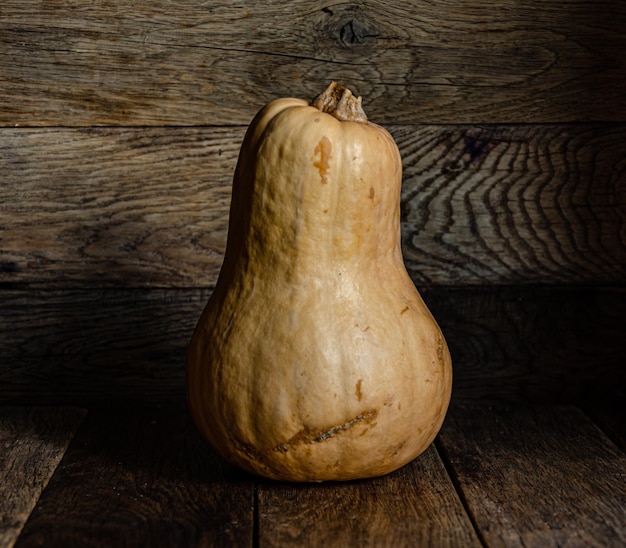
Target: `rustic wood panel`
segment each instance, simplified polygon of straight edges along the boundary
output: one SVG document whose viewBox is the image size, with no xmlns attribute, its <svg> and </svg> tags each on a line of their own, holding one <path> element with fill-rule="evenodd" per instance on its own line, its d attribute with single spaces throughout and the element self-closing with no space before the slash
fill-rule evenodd
<svg viewBox="0 0 626 548">
<path fill-rule="evenodd" d="M 233 469 L 211 453 L 194 428 L 185 410 L 165 408 L 161 410 L 126 410 L 113 407 L 99 411 L 91 411 L 24 528 L 15 546 L 252 546 L 254 490 L 251 478 Z"/>
<path fill-rule="evenodd" d="M 260 482 L 257 488 L 258 496 L 259 546 L 438 546 L 482 546 L 435 449 L 432 445 L 427 451 L 411 463 L 390 475 L 372 480 L 302 486 L 284 483 Z"/>
<path fill-rule="evenodd" d="M 84 416 L 85 411 L 77 408 L 19 407 L 11 408 L 0 406 L 0 545 L 6 548 L 13 546 L 37 500 L 53 474 Z"/>
<path fill-rule="evenodd" d="M 486 544 L 494 547 L 541 546 L 623 546 L 626 542 L 626 483 L 624 479 L 626 457 L 576 408 L 518 406 L 470 406 L 453 409 L 448 416 L 440 437 L 440 442 L 475 522 Z"/>
<path fill-rule="evenodd" d="M 163 0 L 130 4 L 119 0 L 83 5 L 72 1 L 43 3 L 35 0 L 4 1 L 0 13 L 0 125 L 158 125 L 245 124 L 265 101 L 283 95 L 312 98 L 333 78 L 341 81 L 366 98 L 366 109 L 379 123 L 418 122 L 438 123 L 612 121 L 626 121 L 626 33 L 626 6 L 619 0 L 574 0 L 564 3 L 553 0 L 502 0 L 495 10 L 492 5 L 452 0 L 342 3 L 269 1 L 259 4 L 223 0 L 207 4 L 188 0 L 174 3 Z"/>
<path fill-rule="evenodd" d="M 232 175 L 245 128 L 194 128 L 0 129 L 0 284 L 5 286 L 76 287 L 185 287 L 214 285 L 225 248 Z M 404 254 L 413 277 L 419 284 L 566 283 L 623 283 L 626 279 L 626 125 L 576 125 L 566 126 L 391 126 L 405 161 L 402 200 Z"/>
<path fill-rule="evenodd" d="M 40 282 L 49 286 L 128 286 L 209 285 L 215 282 L 222 260 L 225 245 L 233 171 L 244 129 L 203 128 L 182 130 L 177 128 L 100 130 L 87 129 L 69 130 L 56 128 L 44 131 L 3 130 L 0 151 L 0 169 L 3 177 L 0 187 L 0 282 L 6 284 Z"/>
<path fill-rule="evenodd" d="M 209 290 L 156 290 L 4 291 L 0 303 L 0 402 L 69 403 L 84 405 L 110 405 L 119 401 L 140 403 L 180 401 L 184 398 L 184 359 L 191 334 L 209 295 Z M 626 318 L 626 289 L 497 287 L 493 288 L 441 288 L 422 289 L 423 297 L 442 327 L 452 353 L 454 368 L 454 398 L 459 399 L 484 399 L 581 401 L 613 391 L 622 392 L 626 382 L 623 360 L 623 328 Z"/>
<path fill-rule="evenodd" d="M 397 128 L 393 131 L 404 159 L 404 183 L 402 192 L 404 255 L 414 279 L 419 283 L 467 284 L 472 283 L 623 283 L 626 279 L 626 151 L 623 126 L 526 126 L 442 127 Z"/>
<path fill-rule="evenodd" d="M 623 335 L 626 322 L 626 290 L 622 288 L 610 289 L 547 287 L 526 288 L 512 287 L 463 289 L 454 287 L 422 290 L 423 297 L 442 328 L 452 352 L 455 377 L 455 394 L 457 399 L 476 398 L 488 399 L 579 402 L 609 394 L 625 397 L 626 373 L 623 366 Z"/>
<path fill-rule="evenodd" d="M 0 396 L 11 401 L 22 401 L 56 403 L 63 401 L 83 402 L 87 404 L 114 405 L 120 400 L 132 403 L 174 401 L 182 401 L 184 397 L 184 365 L 186 352 L 192 331 L 211 292 L 201 290 L 177 291 L 156 290 L 120 291 L 68 291 L 39 292 L 29 291 L 5 291 L 0 302 L 0 388 Z"/>
</svg>

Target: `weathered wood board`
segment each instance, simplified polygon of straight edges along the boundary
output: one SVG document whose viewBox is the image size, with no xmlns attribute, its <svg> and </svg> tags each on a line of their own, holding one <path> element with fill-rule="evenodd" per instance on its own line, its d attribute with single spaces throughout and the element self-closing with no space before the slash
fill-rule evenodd
<svg viewBox="0 0 626 548">
<path fill-rule="evenodd" d="M 468 510 L 477 526 L 486 545 L 495 547 L 538 546 L 622 546 L 626 544 L 626 457 L 579 409 L 553 406 L 485 406 L 472 405 L 453 409 L 448 416 L 440 437 L 440 444 L 466 502 Z"/>
<path fill-rule="evenodd" d="M 120 0 L 85 5 L 72 2 L 42 2 L 31 0 L 4 0 L 0 12 L 0 124 L 8 126 L 174 125 L 245 124 L 262 104 L 277 96 L 314 97 L 333 78 L 367 98 L 367 110 L 379 123 L 437 123 L 626 121 L 626 34 L 626 4 L 613 0 L 558 2 L 554 0 L 501 0 L 496 10 L 490 3 L 470 3 L 459 0 L 335 3 L 312 1 L 245 3 L 228 0 L 206 3 L 185 0 L 173 3 L 162 0 L 129 4 Z"/>
<path fill-rule="evenodd" d="M 185 410 L 168 408 L 157 410 L 124 409 L 113 406 L 101 411 L 91 411 L 23 530 L 16 546 L 252 546 L 254 492 L 252 478 L 234 470 L 211 452 L 195 430 Z"/>
<path fill-rule="evenodd" d="M 181 401 L 184 397 L 184 368 L 186 351 L 193 329 L 210 294 L 209 290 L 56 290 L 44 291 L 20 290 L 4 291 L 0 304 L 0 402 L 56 403 L 61 402 L 83 405 L 115 405 L 120 401 L 140 403 Z M 576 402 L 623 388 L 626 384 L 623 362 L 623 320 L 626 316 L 626 290 L 594 288 L 430 287 L 422 290 L 423 297 L 440 324 L 451 350 L 454 370 L 454 399 L 469 398 Z"/>
<path fill-rule="evenodd" d="M 91 409 L 68 448 L 67 443 L 82 417 L 76 410 L 45 408 L 24 410 L 0 409 L 2 443 L 11 445 L 8 501 L 33 500 L 33 486 L 42 483 L 32 472 L 65 454 L 31 514 L 21 532 L 19 526 L 3 537 L 3 545 L 30 546 L 182 546 L 434 546 L 621 546 L 625 543 L 626 457 L 577 407 L 555 405 L 475 404 L 452 407 L 436 444 L 406 466 L 387 476 L 366 480 L 299 485 L 253 477 L 224 463 L 207 448 L 182 407 Z M 40 450 L 44 439 L 49 448 L 52 440 L 62 441 L 56 457 Z M 29 470 L 25 476 L 14 471 Z M 25 481 L 11 482 L 19 476 Z"/>
<path fill-rule="evenodd" d="M 327 546 L 331 547 L 360 546 L 424 546 L 477 547 L 481 545 L 471 522 L 435 449 L 432 445 L 424 454 L 403 468 L 385 477 L 344 483 L 334 482 L 307 486 L 261 481 L 258 485 L 259 546 Z"/>
<path fill-rule="evenodd" d="M 85 415 L 85 410 L 65 407 L 22 407 L 0 407 L 0 546 L 7 548 L 13 546 L 30 514 L 57 467 Z"/>
<path fill-rule="evenodd" d="M 0 284 L 5 286 L 70 287 L 193 287 L 214 285 L 225 250 L 232 177 L 244 128 L 194 128 L 0 129 Z M 626 125 L 541 126 L 391 126 L 403 157 L 402 222 L 404 257 L 415 281 L 420 284 L 621 284 L 626 278 Z"/>
</svg>

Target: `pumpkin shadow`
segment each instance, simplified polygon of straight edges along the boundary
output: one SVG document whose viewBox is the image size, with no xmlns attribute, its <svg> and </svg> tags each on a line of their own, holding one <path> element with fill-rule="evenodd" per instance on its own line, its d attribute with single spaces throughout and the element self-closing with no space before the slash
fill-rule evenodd
<svg viewBox="0 0 626 548">
<path fill-rule="evenodd" d="M 2 400 L 6 403 L 72 405 L 91 407 L 119 405 L 125 403 L 141 406 L 184 402 L 184 368 L 187 345 L 209 293 L 203 290 L 188 292 L 160 290 L 113 290 L 60 290 L 48 291 L 37 296 L 36 302 L 28 301 L 36 316 L 30 327 L 14 335 L 17 355 L 10 370 L 4 372 Z"/>
</svg>

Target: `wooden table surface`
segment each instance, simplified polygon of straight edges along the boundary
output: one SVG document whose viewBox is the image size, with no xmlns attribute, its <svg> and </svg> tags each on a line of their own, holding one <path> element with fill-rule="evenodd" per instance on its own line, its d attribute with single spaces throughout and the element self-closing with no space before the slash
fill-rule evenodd
<svg viewBox="0 0 626 548">
<path fill-rule="evenodd" d="M 563 405 L 475 404 L 453 405 L 436 443 L 410 464 L 386 477 L 343 483 L 293 484 L 264 480 L 236 470 L 213 454 L 197 433 L 184 407 L 85 409 L 63 407 L 7 407 L 0 409 L 0 515 L 0 546 L 535 546 L 626 546 L 626 432 L 617 415 L 604 408 L 583 409 Z"/>
</svg>

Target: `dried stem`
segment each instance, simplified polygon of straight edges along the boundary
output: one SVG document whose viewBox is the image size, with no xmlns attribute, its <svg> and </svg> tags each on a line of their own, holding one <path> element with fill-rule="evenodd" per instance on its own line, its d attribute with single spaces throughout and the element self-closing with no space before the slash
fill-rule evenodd
<svg viewBox="0 0 626 548">
<path fill-rule="evenodd" d="M 344 121 L 352 121 L 362 123 L 366 123 L 368 119 L 361 105 L 362 98 L 354 96 L 349 89 L 334 82 L 332 82 L 325 91 L 320 94 L 312 101 L 311 105 L 323 112 L 330 114 L 339 120 Z"/>
</svg>

